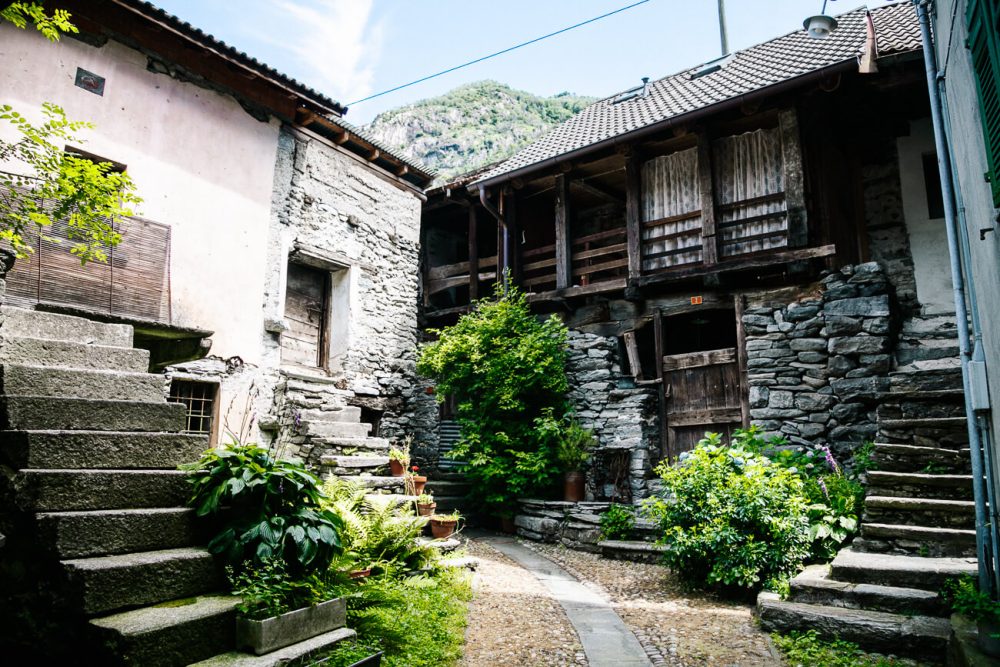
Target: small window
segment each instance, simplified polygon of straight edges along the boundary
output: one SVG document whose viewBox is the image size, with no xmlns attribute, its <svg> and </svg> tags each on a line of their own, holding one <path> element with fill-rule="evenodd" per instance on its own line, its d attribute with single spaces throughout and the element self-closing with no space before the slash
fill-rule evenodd
<svg viewBox="0 0 1000 667">
<path fill-rule="evenodd" d="M 218 386 L 214 383 L 175 379 L 171 381 L 169 401 L 185 405 L 186 413 L 185 432 L 199 434 L 212 435 Z"/>
</svg>

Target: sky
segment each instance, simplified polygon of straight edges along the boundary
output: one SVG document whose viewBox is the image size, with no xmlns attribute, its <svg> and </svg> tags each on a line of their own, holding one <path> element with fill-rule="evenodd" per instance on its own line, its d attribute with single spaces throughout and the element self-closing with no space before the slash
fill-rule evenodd
<svg viewBox="0 0 1000 667">
<path fill-rule="evenodd" d="M 443 93 L 466 83 L 489 79 L 544 96 L 565 92 L 602 97 L 636 86 L 644 75 L 656 79 L 720 56 L 716 0 L 654 0 L 580 28 L 417 85 L 358 104 L 354 101 L 632 4 L 635 0 L 274 0 L 152 0 L 156 5 L 351 108 L 345 118 L 356 125 L 367 124 L 380 112 Z M 724 0 L 731 51 L 796 30 L 807 16 L 821 12 L 822 0 Z M 830 0 L 827 13 L 840 14 L 864 5 L 866 0 Z M 869 8 L 890 4 L 882 0 L 867 0 Z"/>
</svg>

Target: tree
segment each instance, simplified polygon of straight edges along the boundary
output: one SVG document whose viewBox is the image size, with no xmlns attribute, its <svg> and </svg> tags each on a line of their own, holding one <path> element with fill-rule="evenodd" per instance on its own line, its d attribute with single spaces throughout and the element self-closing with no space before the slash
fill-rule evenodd
<svg viewBox="0 0 1000 667">
<path fill-rule="evenodd" d="M 0 140 L 0 241 L 5 241 L 18 257 L 26 257 L 32 250 L 24 237 L 33 226 L 41 230 L 57 221 L 66 221 L 67 236 L 72 243 L 70 251 L 84 263 L 91 260 L 107 261 L 106 249 L 115 246 L 122 238 L 113 225 L 115 219 L 134 214 L 130 206 L 140 203 L 134 183 L 126 173 L 116 171 L 111 163 L 93 161 L 65 151 L 66 144 L 80 145 L 83 141 L 76 133 L 94 127 L 91 123 L 68 120 L 63 109 L 56 104 L 44 103 L 42 107 L 43 123 L 34 124 L 9 105 L 0 105 L 0 120 L 9 124 L 15 133 L 14 138 Z M 67 11 L 57 9 L 49 16 L 38 2 L 15 2 L 0 11 L 0 18 L 23 30 L 31 22 L 49 41 L 57 41 L 62 33 L 78 33 Z"/>
</svg>

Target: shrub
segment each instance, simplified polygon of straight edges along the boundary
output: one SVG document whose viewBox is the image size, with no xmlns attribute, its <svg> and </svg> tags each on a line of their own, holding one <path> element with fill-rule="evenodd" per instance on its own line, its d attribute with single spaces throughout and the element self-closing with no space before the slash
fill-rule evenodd
<svg viewBox="0 0 1000 667">
<path fill-rule="evenodd" d="M 560 416 L 566 412 L 565 397 L 568 388 L 565 372 L 567 330 L 555 316 L 542 321 L 532 315 L 523 294 L 514 287 L 505 296 L 498 284 L 494 300 L 482 300 L 453 326 L 440 330 L 432 330 L 439 338 L 421 349 L 417 366 L 418 371 L 436 382 L 439 401 L 451 395 L 457 399 L 457 417 L 463 434 L 450 456 L 466 462 L 465 471 L 477 501 L 495 514 L 508 515 L 513 512 L 517 497 L 536 493 L 552 485 L 556 472 L 554 442 L 536 420 L 550 414 Z"/>
<path fill-rule="evenodd" d="M 322 496 L 317 479 L 298 462 L 275 458 L 267 450 L 252 444 L 234 444 L 204 452 L 199 461 L 183 466 L 193 490 L 189 503 L 199 516 L 216 515 L 222 517 L 222 529 L 209 543 L 209 551 L 223 556 L 230 564 L 239 565 L 246 561 L 258 564 L 277 558 L 282 559 L 292 574 L 298 575 L 326 569 L 341 549 L 340 532 L 343 525 L 339 517 L 321 507 Z"/>
<path fill-rule="evenodd" d="M 596 439 L 592 430 L 584 428 L 571 414 L 567 414 L 560 418 L 556 418 L 553 409 L 549 408 L 544 411 L 543 415 L 535 420 L 536 431 L 541 439 L 548 442 L 560 471 L 579 471 L 590 457 L 590 451 L 596 443 Z"/>
<path fill-rule="evenodd" d="M 635 525 L 635 510 L 632 506 L 613 504 L 601 515 L 600 524 L 600 535 L 602 540 L 627 540 L 631 535 Z"/>
<path fill-rule="evenodd" d="M 780 588 L 784 580 L 798 571 L 809 552 L 809 523 L 802 481 L 799 477 L 757 453 L 737 447 L 724 447 L 718 434 L 708 434 L 676 467 L 665 462 L 657 469 L 671 498 L 652 500 L 649 514 L 665 532 L 658 543 L 666 547 L 664 562 L 690 583 L 699 586 L 754 590 L 761 587 Z"/>
<path fill-rule="evenodd" d="M 875 654 L 864 653 L 857 644 L 841 640 L 822 640 L 814 629 L 807 632 L 792 631 L 787 636 L 775 633 L 770 636 L 789 664 L 812 667 L 899 667 L 915 664 L 909 660 L 903 661 Z"/>
<path fill-rule="evenodd" d="M 974 621 L 1000 624 L 1000 603 L 991 599 L 989 595 L 979 590 L 976 579 L 971 576 L 964 576 L 959 578 L 948 580 L 944 585 L 941 592 L 941 596 L 952 612 L 960 614 Z"/>
<path fill-rule="evenodd" d="M 348 579 L 334 571 L 328 570 L 295 577 L 290 574 L 284 561 L 280 559 L 269 559 L 260 564 L 246 563 L 238 573 L 231 565 L 225 569 L 234 594 L 242 597 L 238 609 L 242 614 L 257 620 L 276 616 L 292 610 L 303 608 L 342 596 L 350 590 Z"/>
</svg>

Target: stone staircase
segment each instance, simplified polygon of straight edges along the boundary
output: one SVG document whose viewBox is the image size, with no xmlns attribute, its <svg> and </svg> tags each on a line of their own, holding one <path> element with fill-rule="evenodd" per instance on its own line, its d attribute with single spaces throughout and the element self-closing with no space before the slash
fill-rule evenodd
<svg viewBox="0 0 1000 667">
<path fill-rule="evenodd" d="M 792 580 L 787 601 L 765 592 L 757 600 L 762 627 L 769 630 L 816 629 L 826 635 L 854 641 L 869 649 L 943 663 L 951 629 L 947 611 L 938 594 L 947 578 L 976 573 L 974 507 L 960 368 L 955 363 L 939 362 L 920 367 L 913 365 L 890 375 L 890 389 L 877 410 L 879 442 L 875 445 L 874 468 L 868 474 L 865 508 L 859 536 L 828 565 L 811 566 Z"/>
<path fill-rule="evenodd" d="M 195 460 L 208 445 L 207 437 L 184 433 L 185 407 L 165 401 L 164 377 L 147 373 L 149 352 L 132 348 L 131 326 L 99 323 L 76 317 L 0 306 L 0 535 L 0 624 L 0 650 L 9 664 L 75 664 L 181 666 L 219 656 L 225 664 L 272 665 L 331 645 L 355 632 L 343 629 L 264 657 L 235 653 L 235 598 L 226 593 L 222 570 L 204 547 L 206 536 L 185 504 L 190 489 L 177 465 Z"/>
</svg>

